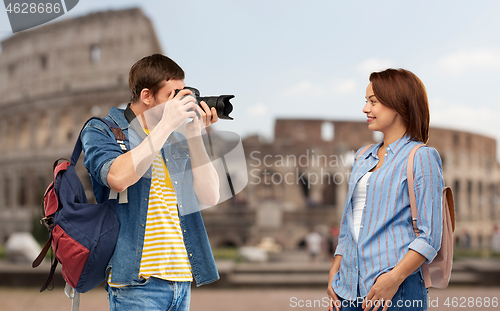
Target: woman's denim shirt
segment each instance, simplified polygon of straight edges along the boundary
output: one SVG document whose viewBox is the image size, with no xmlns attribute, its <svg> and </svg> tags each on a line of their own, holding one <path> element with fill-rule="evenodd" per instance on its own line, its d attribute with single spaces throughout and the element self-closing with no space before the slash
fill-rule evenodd
<svg viewBox="0 0 500 311">
<path fill-rule="evenodd" d="M 177 197 L 180 222 L 185 246 L 191 265 L 193 276 L 198 287 L 218 280 L 219 276 L 193 187 L 193 177 L 187 142 L 182 134 L 173 131 L 162 149 L 163 158 L 170 174 Z M 144 283 L 139 278 L 139 272 L 142 255 L 144 240 L 151 180 L 151 168 L 136 183 L 128 188 L 128 202 L 123 204 L 117 204 L 116 212 L 120 225 L 120 229 L 117 243 L 107 271 L 112 267 L 112 277 L 111 282 L 127 285 L 135 285 Z M 90 174 L 94 193 L 97 202 L 102 202 L 108 199 L 110 190 L 107 181 L 107 175 L 114 160 L 123 153 L 115 138 L 114 134 L 106 124 L 98 120 L 91 120 L 82 131 L 81 138 L 85 155 L 84 164 Z M 121 129 L 126 137 L 125 144 L 130 151 L 130 140 L 138 139 L 137 135 L 134 130 L 129 130 L 129 123 L 123 114 L 123 109 L 112 108 L 106 119 L 115 122 Z M 190 212 L 182 213 L 183 205 Z"/>
</svg>

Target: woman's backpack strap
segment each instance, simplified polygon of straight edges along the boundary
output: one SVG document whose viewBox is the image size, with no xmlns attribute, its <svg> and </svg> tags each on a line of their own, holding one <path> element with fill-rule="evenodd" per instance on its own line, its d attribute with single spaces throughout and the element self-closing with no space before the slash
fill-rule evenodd
<svg viewBox="0 0 500 311">
<path fill-rule="evenodd" d="M 356 163 L 358 161 L 362 154 L 364 154 L 368 149 L 374 145 L 375 144 L 372 144 L 368 145 L 362 148 L 358 155 L 356 159 Z"/>
<path fill-rule="evenodd" d="M 410 205 L 411 209 L 413 229 L 417 236 L 421 233 L 417 226 L 417 215 L 418 211 L 417 210 L 416 197 L 414 189 L 414 176 L 413 172 L 414 162 L 414 158 L 416 153 L 419 148 L 425 146 L 424 144 L 419 144 L 414 147 L 411 151 L 408 157 L 407 172 L 407 178 L 409 193 Z"/>
</svg>

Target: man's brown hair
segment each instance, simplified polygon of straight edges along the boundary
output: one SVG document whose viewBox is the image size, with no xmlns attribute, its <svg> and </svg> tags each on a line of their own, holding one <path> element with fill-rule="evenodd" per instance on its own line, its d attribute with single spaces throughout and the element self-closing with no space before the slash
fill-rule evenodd
<svg viewBox="0 0 500 311">
<path fill-rule="evenodd" d="M 131 102 L 137 102 L 140 98 L 141 91 L 146 88 L 149 89 L 153 97 L 155 98 L 159 90 L 163 85 L 163 81 L 176 80 L 183 80 L 185 76 L 184 72 L 180 66 L 168 57 L 160 54 L 155 54 L 143 58 L 132 66 L 129 75 L 129 86 L 131 93 Z"/>
<path fill-rule="evenodd" d="M 373 91 L 378 100 L 384 105 L 395 110 L 402 118 L 404 123 L 407 127 L 406 132 L 412 139 L 425 143 L 428 141 L 430 118 L 428 99 L 425 87 L 421 80 L 414 74 L 408 70 L 400 69 L 389 69 L 379 72 L 373 72 L 369 79 L 372 84 Z"/>
</svg>

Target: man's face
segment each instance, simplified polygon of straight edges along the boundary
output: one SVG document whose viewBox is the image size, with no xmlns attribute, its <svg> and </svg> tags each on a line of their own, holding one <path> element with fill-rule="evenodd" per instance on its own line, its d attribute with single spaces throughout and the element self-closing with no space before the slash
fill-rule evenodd
<svg viewBox="0 0 500 311">
<path fill-rule="evenodd" d="M 154 125 L 161 120 L 163 113 L 164 104 L 167 102 L 172 92 L 178 89 L 182 89 L 186 86 L 183 80 L 170 80 L 165 82 L 158 92 L 153 100 L 152 104 L 146 113 L 146 118 L 153 118 L 148 121 L 148 123 L 152 121 Z"/>
<path fill-rule="evenodd" d="M 156 95 L 156 97 L 154 100 L 154 106 L 164 103 L 167 101 L 172 91 L 174 91 L 177 89 L 183 89 L 185 86 L 184 80 L 171 80 L 164 82 L 164 84 L 160 89 Z"/>
</svg>

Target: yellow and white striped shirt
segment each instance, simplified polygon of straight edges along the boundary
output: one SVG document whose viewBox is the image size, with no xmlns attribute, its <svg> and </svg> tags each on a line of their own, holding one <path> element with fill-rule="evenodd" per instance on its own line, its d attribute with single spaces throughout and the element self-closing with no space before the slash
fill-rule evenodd
<svg viewBox="0 0 500 311">
<path fill-rule="evenodd" d="M 147 279 L 151 276 L 172 281 L 193 281 L 191 268 L 186 249 L 185 248 L 178 214 L 176 194 L 166 167 L 160 152 L 152 164 L 152 176 L 146 225 L 144 242 L 139 274 L 140 278 Z M 111 272 L 108 279 L 108 284 L 113 287 L 121 287 L 125 285 L 115 283 L 111 283 Z"/>
</svg>

